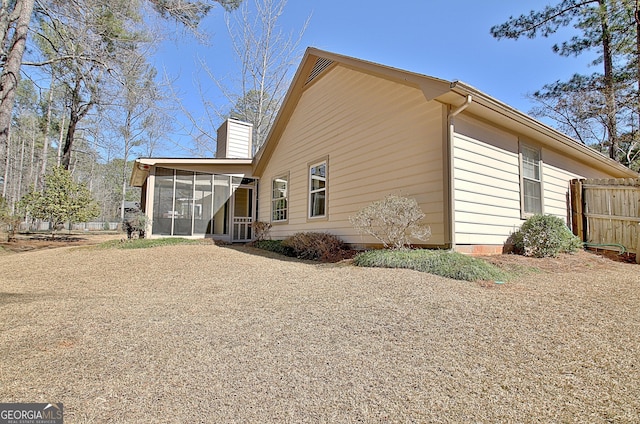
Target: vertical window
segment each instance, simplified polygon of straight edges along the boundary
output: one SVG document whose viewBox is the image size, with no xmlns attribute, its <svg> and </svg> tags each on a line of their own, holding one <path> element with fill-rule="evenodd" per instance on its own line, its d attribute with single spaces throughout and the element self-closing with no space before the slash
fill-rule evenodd
<svg viewBox="0 0 640 424">
<path fill-rule="evenodd" d="M 327 167 L 327 162 L 323 161 L 312 165 L 309 168 L 309 218 L 318 217 L 322 217 L 326 216 L 326 189 L 327 177 L 326 173 Z"/>
<path fill-rule="evenodd" d="M 525 217 L 535 214 L 542 214 L 542 187 L 541 164 L 541 157 L 540 150 L 525 145 L 521 145 L 521 175 L 522 183 L 521 187 L 522 209 L 522 215 Z"/>
<path fill-rule="evenodd" d="M 283 175 L 272 180 L 272 214 L 271 219 L 273 222 L 282 221 L 286 221 L 288 218 L 288 175 Z"/>
</svg>

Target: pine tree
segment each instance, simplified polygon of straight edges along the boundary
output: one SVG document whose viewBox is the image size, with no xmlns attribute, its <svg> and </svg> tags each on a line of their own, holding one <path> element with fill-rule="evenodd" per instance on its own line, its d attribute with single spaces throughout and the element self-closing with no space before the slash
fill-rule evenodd
<svg viewBox="0 0 640 424">
<path fill-rule="evenodd" d="M 623 47 L 629 43 L 628 29 L 635 27 L 629 19 L 628 13 L 630 0 L 564 0 L 554 5 L 546 6 L 542 11 L 535 11 L 515 17 L 511 17 L 506 22 L 491 28 L 492 35 L 496 38 L 518 39 L 522 37 L 533 38 L 538 36 L 549 37 L 555 33 L 562 27 L 572 25 L 580 34 L 553 47 L 554 52 L 563 56 L 573 56 L 595 51 L 599 54 L 593 64 L 602 66 L 602 73 L 594 73 L 590 75 L 574 75 L 568 82 L 559 81 L 546 85 L 532 96 L 542 104 L 539 112 L 559 121 L 564 128 L 574 131 L 577 138 L 585 139 L 594 134 L 603 134 L 604 149 L 611 158 L 620 160 L 620 125 L 621 103 L 626 87 L 622 82 L 625 78 L 619 64 L 623 58 Z M 602 125 L 602 129 L 594 127 L 596 123 Z"/>
<path fill-rule="evenodd" d="M 84 184 L 74 182 L 70 173 L 61 167 L 54 167 L 50 173 L 44 177 L 44 188 L 41 192 L 33 187 L 20 201 L 20 208 L 30 217 L 50 222 L 51 228 L 51 237 L 55 238 L 55 231 L 61 228 L 66 223 L 86 222 L 100 214 L 99 206 L 92 197 L 90 192 Z"/>
</svg>

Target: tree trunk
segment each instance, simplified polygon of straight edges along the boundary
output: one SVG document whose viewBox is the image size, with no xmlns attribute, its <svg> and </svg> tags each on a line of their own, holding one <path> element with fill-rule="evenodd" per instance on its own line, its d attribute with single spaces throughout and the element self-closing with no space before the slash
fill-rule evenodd
<svg viewBox="0 0 640 424">
<path fill-rule="evenodd" d="M 17 183 L 16 188 L 14 192 L 14 204 L 21 198 L 22 183 L 24 176 L 24 162 L 25 146 L 25 142 L 24 137 L 21 137 L 21 145 L 20 164 L 18 170 L 19 176 L 17 179 Z"/>
<path fill-rule="evenodd" d="M 8 49 L 6 61 L 0 77 L 0 158 L 6 153 L 8 143 L 9 129 L 16 95 L 16 91 L 20 78 L 20 69 L 23 55 L 25 50 L 28 31 L 35 0 L 18 0 L 15 5 L 14 12 L 18 11 L 13 38 Z"/>
<path fill-rule="evenodd" d="M 37 184 L 37 181 L 34 181 L 35 157 L 36 133 L 36 124 L 35 119 L 32 123 L 32 132 L 30 148 L 29 174 L 28 182 L 28 186 Z M 37 178 L 37 171 L 36 173 L 36 180 Z"/>
<path fill-rule="evenodd" d="M 64 169 L 68 171 L 70 166 L 71 154 L 72 147 L 76 128 L 80 118 L 80 117 L 73 106 L 71 109 L 68 127 L 63 148 L 61 160 L 61 164 Z"/>
<path fill-rule="evenodd" d="M 9 137 L 7 140 L 7 147 L 6 154 L 4 160 L 4 167 L 5 165 L 4 174 L 4 181 L 2 193 L 2 198 L 3 196 L 6 200 L 7 192 L 7 187 L 9 183 L 9 175 L 10 155 L 9 146 L 8 141 L 9 143 L 10 139 Z M 12 214 L 13 212 L 13 207 L 12 209 Z"/>
<path fill-rule="evenodd" d="M 614 78 L 613 71 L 612 44 L 608 14 L 607 4 L 607 0 L 599 0 L 603 53 L 604 75 L 604 87 L 605 103 L 606 125 L 608 134 L 609 154 L 609 158 L 616 159 L 619 148 L 619 143 L 617 131 L 617 108 L 615 94 Z"/>
<path fill-rule="evenodd" d="M 59 134 L 57 152 L 57 166 L 61 166 L 62 150 L 63 142 L 64 138 L 65 118 L 64 112 L 62 115 L 62 121 L 60 125 L 60 129 Z"/>
<path fill-rule="evenodd" d="M 46 173 L 48 157 L 49 143 L 49 135 L 50 131 L 52 110 L 53 98 L 54 76 L 53 71 L 50 85 L 48 99 L 47 112 L 45 126 L 44 130 L 43 143 L 42 160 L 40 172 L 40 181 L 44 181 L 44 176 Z"/>
<path fill-rule="evenodd" d="M 75 134 L 78 122 L 88 113 L 94 101 L 92 100 L 85 104 L 81 104 L 82 75 L 78 74 L 76 77 L 75 85 L 70 97 L 72 102 L 70 108 L 69 122 L 62 153 L 61 164 L 65 170 L 69 170 L 70 167 L 71 155 Z"/>
</svg>

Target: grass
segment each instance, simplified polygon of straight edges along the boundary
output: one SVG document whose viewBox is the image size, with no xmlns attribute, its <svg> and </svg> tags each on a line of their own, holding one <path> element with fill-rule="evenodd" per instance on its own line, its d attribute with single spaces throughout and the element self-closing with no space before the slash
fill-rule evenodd
<svg viewBox="0 0 640 424">
<path fill-rule="evenodd" d="M 429 250 L 372 250 L 358 254 L 354 259 L 354 265 L 364 267 L 405 268 L 459 280 L 472 281 L 504 281 L 509 279 L 512 275 L 483 260 L 464 255 L 456 252 Z"/>
<path fill-rule="evenodd" d="M 163 246 L 184 245 L 193 245 L 212 244 L 211 240 L 201 239 L 171 238 L 159 238 L 157 239 L 144 239 L 116 240 L 112 240 L 99 244 L 100 248 L 136 249 L 159 247 Z"/>
<path fill-rule="evenodd" d="M 545 263 L 555 268 L 502 285 L 465 283 L 413 271 L 337 266 L 314 266 L 295 260 L 282 260 L 269 255 L 249 255 L 242 249 L 187 245 L 163 249 L 55 249 L 0 257 L 2 273 L 0 296 L 0 399 L 63 402 L 66 421 L 76 423 L 121 422 L 300 422 L 443 422 L 608 422 L 625 423 L 640 422 L 640 405 L 638 324 L 640 317 L 639 267 L 584 254 L 553 260 L 528 258 L 524 263 Z"/>
</svg>

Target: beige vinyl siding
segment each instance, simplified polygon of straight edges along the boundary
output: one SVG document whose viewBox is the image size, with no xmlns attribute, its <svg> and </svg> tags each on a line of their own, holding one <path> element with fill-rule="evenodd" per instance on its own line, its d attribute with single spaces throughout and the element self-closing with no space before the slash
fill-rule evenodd
<svg viewBox="0 0 640 424">
<path fill-rule="evenodd" d="M 248 158 L 252 156 L 250 143 L 252 138 L 252 126 L 244 125 L 230 125 L 228 131 L 228 138 L 227 157 L 232 158 Z"/>
<path fill-rule="evenodd" d="M 542 171 L 544 194 L 544 213 L 558 216 L 566 221 L 568 217 L 568 202 L 569 184 L 570 180 L 580 178 L 609 178 L 612 176 L 580 163 L 571 158 L 566 157 L 549 149 L 542 149 L 542 156 L 543 166 Z"/>
<path fill-rule="evenodd" d="M 285 225 L 274 225 L 270 234 L 275 238 L 283 238 L 299 231 L 328 231 L 353 244 L 374 243 L 375 239 L 358 235 L 349 222 L 349 217 L 363 207 L 390 194 L 399 194 L 416 198 L 427 215 L 426 221 L 431 224 L 433 235 L 428 243 L 441 245 L 444 241 L 443 142 L 442 124 L 443 106 L 435 102 L 428 103 L 419 89 L 338 66 L 316 81 L 304 92 L 261 178 L 266 182 L 284 171 L 290 172 L 289 193 L 289 222 Z M 308 166 L 327 158 L 327 218 L 322 220 L 308 219 Z M 268 187 L 261 183 L 259 203 L 263 206 L 269 199 Z M 269 221 L 268 209 L 260 208 L 260 220 Z"/>
<path fill-rule="evenodd" d="M 518 136 L 469 117 L 456 119 L 454 142 L 454 178 L 455 232 L 456 244 L 503 244 L 512 232 L 522 224 L 520 209 L 520 175 L 518 151 L 519 142 L 523 142 L 532 147 L 540 147 L 540 143 L 530 139 L 519 140 Z M 567 221 L 568 217 L 568 200 L 569 180 L 578 178 L 608 178 L 608 175 L 572 158 L 568 158 L 546 147 L 541 147 L 542 167 L 543 213 L 555 215 Z"/>
<path fill-rule="evenodd" d="M 502 244 L 513 230 L 521 225 L 520 214 L 520 184 L 519 179 L 518 138 L 481 122 L 466 118 L 458 118 L 455 122 L 454 149 L 454 202 L 455 236 L 456 244 Z"/>
<path fill-rule="evenodd" d="M 251 151 L 252 135 L 253 126 L 247 123 L 230 119 L 224 122 L 217 131 L 217 137 L 218 143 L 217 148 L 216 157 L 221 158 L 248 158 L 252 157 Z"/>
</svg>

